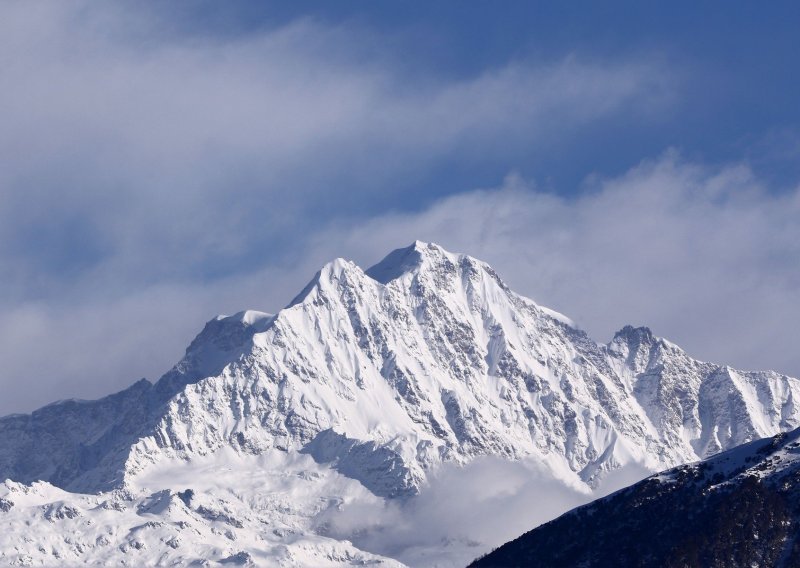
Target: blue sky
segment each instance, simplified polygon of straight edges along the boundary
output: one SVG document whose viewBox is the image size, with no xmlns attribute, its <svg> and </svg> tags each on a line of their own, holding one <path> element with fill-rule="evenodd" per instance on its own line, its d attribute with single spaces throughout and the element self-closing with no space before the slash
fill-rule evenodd
<svg viewBox="0 0 800 568">
<path fill-rule="evenodd" d="M 0 402 L 0 413 L 31 409 L 54 398 L 100 396 L 144 376 L 154 380 L 177 360 L 195 332 L 213 315 L 248 308 L 276 311 L 289 300 L 321 264 L 340 255 L 367 265 L 417 238 L 486 259 L 520 292 L 564 312 L 604 342 L 625 323 L 646 324 L 700 358 L 800 375 L 795 339 L 800 309 L 800 196 L 800 70 L 797 62 L 800 9 L 794 4 L 653 3 L 397 2 L 244 2 L 118 3 L 114 4 L 8 2 L 0 7 L 0 251 L 0 384 L 9 395 Z"/>
<path fill-rule="evenodd" d="M 503 166 L 512 165 L 527 174 L 550 178 L 559 192 L 577 188 L 587 171 L 620 173 L 643 153 L 657 153 L 676 144 L 691 158 L 713 161 L 740 160 L 744 154 L 759 174 L 778 182 L 793 182 L 800 170 L 797 161 L 772 147 L 787 137 L 796 136 L 800 115 L 796 102 L 800 89 L 796 58 L 800 5 L 781 1 L 766 6 L 750 3 L 733 6 L 717 2 L 690 2 L 544 3 L 509 1 L 499 6 L 493 2 L 386 3 L 364 2 L 236 3 L 209 3 L 201 10 L 192 2 L 175 11 L 185 17 L 184 33 L 225 34 L 257 33 L 307 16 L 329 25 L 361 27 L 386 38 L 385 52 L 411 76 L 426 75 L 451 79 L 464 78 L 517 61 L 547 62 L 572 55 L 590 62 L 639 58 L 668 65 L 680 95 L 669 110 L 648 122 L 616 116 L 613 123 L 596 124 L 578 139 L 566 142 L 569 151 L 506 154 Z M 464 173 L 466 185 L 483 175 L 485 184 L 492 183 L 502 165 Z M 613 145 L 603 144 L 610 130 L 619 133 Z M 442 181 L 453 180 L 451 164 Z"/>
</svg>

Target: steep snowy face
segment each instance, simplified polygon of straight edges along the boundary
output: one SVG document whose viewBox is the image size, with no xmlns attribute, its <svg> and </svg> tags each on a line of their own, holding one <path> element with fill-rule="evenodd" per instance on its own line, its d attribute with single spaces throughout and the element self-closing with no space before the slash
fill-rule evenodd
<svg viewBox="0 0 800 568">
<path fill-rule="evenodd" d="M 632 460 L 649 461 L 648 448 L 658 446 L 658 436 L 605 360 L 605 352 L 562 318 L 511 292 L 489 266 L 467 256 L 451 254 L 434 245 L 420 243 L 396 252 L 366 273 L 349 261 L 337 260 L 325 266 L 290 306 L 265 322 L 262 330 L 237 335 L 227 366 L 211 365 L 212 376 L 188 385 L 170 401 L 154 432 L 135 445 L 127 465 L 129 476 L 164 455 L 206 454 L 226 445 L 251 454 L 274 448 L 301 450 L 357 479 L 378 495 L 391 497 L 416 493 L 430 469 L 445 461 L 464 462 L 478 455 L 492 455 L 515 459 L 532 455 L 558 472 L 593 484 L 602 472 Z M 176 377 L 197 367 L 195 349 L 167 380 L 180 383 Z M 670 451 L 668 459 L 680 460 L 680 452 Z"/>
<path fill-rule="evenodd" d="M 481 455 L 536 459 L 566 482 L 596 485 L 605 473 L 634 461 L 654 470 L 688 461 L 797 425 L 799 414 L 793 403 L 798 381 L 773 373 L 742 373 L 691 359 L 682 350 L 642 328 L 623 328 L 607 347 L 594 342 L 566 318 L 512 292 L 489 266 L 468 256 L 448 253 L 436 245 L 419 242 L 394 252 L 366 272 L 351 262 L 339 259 L 327 264 L 289 306 L 274 316 L 247 313 L 211 322 L 190 348 L 185 359 L 154 388 L 170 393 L 182 384 L 148 432 L 131 450 L 124 467 L 128 478 L 165 456 L 204 455 L 226 446 L 254 455 L 272 448 L 301 451 L 355 479 L 379 496 L 393 497 L 416 494 L 429 472 L 445 461 L 464 463 Z"/>
<path fill-rule="evenodd" d="M 676 346 L 642 328 L 624 327 L 606 346 L 593 341 L 567 318 L 511 291 L 488 265 L 468 256 L 449 253 L 437 245 L 418 242 L 394 252 L 367 271 L 341 258 L 324 266 L 288 306 L 274 315 L 250 311 L 211 320 L 188 348 L 183 359 L 153 385 L 144 379 L 126 390 L 97 401 L 63 401 L 31 413 L 0 418 L 0 478 L 29 484 L 39 479 L 72 492 L 120 496 L 136 535 L 139 517 L 167 524 L 143 537 L 104 535 L 102 540 L 129 548 L 173 541 L 174 523 L 188 527 L 171 559 L 188 559 L 208 535 L 233 534 L 207 554 L 219 560 L 243 553 L 256 556 L 267 541 L 287 565 L 298 564 L 307 552 L 319 563 L 359 563 L 373 557 L 326 537 L 323 517 L 355 499 L 407 505 L 443 470 L 465 471 L 484 457 L 535 465 L 536 474 L 588 497 L 610 472 L 631 465 L 653 471 L 702 458 L 739 444 L 800 426 L 798 380 L 771 372 L 750 373 L 694 360 Z M 155 473 L 185 463 L 187 472 L 221 456 L 224 463 L 186 479 L 210 479 L 209 488 L 195 487 L 198 503 L 180 497 L 189 487 L 171 485 L 173 476 Z M 222 476 L 238 487 L 266 468 L 276 471 L 265 483 L 277 488 L 264 498 L 260 488 L 226 489 L 214 484 Z M 9 538 L 40 517 L 41 505 L 17 509 Z M 224 517 L 207 518 L 207 499 L 223 510 L 237 511 L 241 526 L 226 527 Z M 40 501 L 73 499 L 85 509 L 95 502 L 90 497 L 66 497 L 53 488 L 41 486 Z M 454 566 L 481 553 L 469 538 L 461 540 L 461 556 L 449 557 Z M 286 544 L 303 537 L 314 551 L 284 554 Z M 282 458 L 302 469 L 285 484 L 278 463 Z M 170 506 L 161 511 L 147 507 L 163 491 Z M 260 534 L 276 518 L 286 525 L 276 533 Z M 117 558 L 100 544 L 95 558 Z M 395 551 L 366 547 L 362 550 L 396 557 Z M 107 522 L 104 508 L 91 517 L 100 525 Z M 223 476 L 241 466 L 240 478 Z M 478 543 L 484 551 L 502 541 Z"/>
<path fill-rule="evenodd" d="M 231 361 L 241 356 L 248 349 L 254 334 L 264 329 L 272 317 L 267 314 L 249 311 L 210 321 L 189 347 L 184 358 L 154 386 L 144 378 L 125 390 L 96 401 L 69 400 L 56 402 L 27 415 L 12 415 L 0 419 L 0 478 L 28 483 L 38 480 L 45 480 L 59 487 L 74 491 L 93 492 L 121 487 L 126 479 L 126 463 L 132 447 L 139 439 L 153 431 L 153 425 L 163 417 L 170 400 L 189 383 L 217 374 Z"/>
<path fill-rule="evenodd" d="M 449 253 L 436 245 L 418 242 L 392 253 L 368 271 L 340 258 L 324 266 L 289 306 L 275 315 L 251 311 L 211 320 L 188 348 L 185 357 L 153 386 L 144 380 L 126 391 L 100 401 L 58 403 L 28 416 L 13 416 L 0 420 L 0 475 L 25 482 L 43 479 L 65 488 L 90 492 L 120 486 L 161 458 L 205 455 L 224 447 L 255 455 L 272 448 L 302 451 L 362 483 L 377 495 L 392 497 L 416 494 L 429 472 L 444 462 L 463 463 L 482 455 L 535 459 L 568 483 L 596 485 L 606 472 L 634 461 L 654 470 L 688 461 L 798 425 L 797 380 L 775 373 L 746 373 L 698 361 L 645 328 L 624 327 L 607 346 L 595 343 L 566 318 L 512 292 L 488 265 L 468 256 Z"/>
<path fill-rule="evenodd" d="M 646 328 L 634 328 L 627 326 L 617 333 L 607 349 L 613 361 L 632 389 L 632 393 L 664 440 L 668 445 L 683 446 L 699 459 L 743 443 L 798 427 L 798 410 L 795 404 L 799 382 L 795 379 L 773 372 L 741 372 L 727 367 L 696 361 L 670 342 L 653 336 Z M 687 454 L 686 462 L 694 456 Z"/>
</svg>

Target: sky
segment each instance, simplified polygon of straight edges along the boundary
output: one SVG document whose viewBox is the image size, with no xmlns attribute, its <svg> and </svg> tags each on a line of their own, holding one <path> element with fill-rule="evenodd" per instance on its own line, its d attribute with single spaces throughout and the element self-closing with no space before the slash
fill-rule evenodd
<svg viewBox="0 0 800 568">
<path fill-rule="evenodd" d="M 325 261 L 344 256 L 365 267 L 418 238 L 486 260 L 518 292 L 572 317 L 598 341 L 606 342 L 625 324 L 646 325 L 699 358 L 747 369 L 773 369 L 800 377 L 797 323 L 800 319 L 800 37 L 798 4 L 661 3 L 401 2 L 11 2 L 0 3 L 0 396 L 0 413 L 27 412 L 58 398 L 99 398 L 144 377 L 155 380 L 172 366 L 207 319 L 247 308 L 275 312 L 288 303 Z"/>
</svg>

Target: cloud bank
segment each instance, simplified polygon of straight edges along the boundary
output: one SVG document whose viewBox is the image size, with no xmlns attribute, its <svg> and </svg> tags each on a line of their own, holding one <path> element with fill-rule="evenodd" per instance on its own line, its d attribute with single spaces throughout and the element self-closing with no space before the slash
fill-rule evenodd
<svg viewBox="0 0 800 568">
<path fill-rule="evenodd" d="M 380 500 L 354 500 L 335 509 L 331 508 L 318 518 L 318 531 L 338 539 L 348 539 L 361 549 L 398 559 L 409 566 L 461 567 L 466 565 L 478 556 L 571 509 L 641 480 L 652 472 L 634 462 L 613 473 L 596 492 L 591 492 L 585 487 L 572 487 L 557 478 L 540 463 L 525 460 L 512 462 L 494 457 L 482 457 L 464 466 L 445 464 L 416 497 L 404 502 Z"/>
<path fill-rule="evenodd" d="M 676 72 L 659 60 L 587 60 L 567 55 L 548 61 L 520 59 L 470 74 L 439 75 L 405 60 L 402 37 L 389 39 L 356 24 L 329 24 L 308 18 L 232 36 L 184 32 L 154 11 L 74 3 L 10 3 L 0 7 L 0 72 L 10 88 L 0 90 L 0 309 L 0 413 L 27 411 L 58 398 L 102 396 L 145 376 L 154 380 L 169 368 L 207 318 L 248 308 L 275 311 L 285 305 L 325 261 L 344 255 L 367 267 L 390 250 L 421 238 L 489 261 L 515 290 L 574 318 L 601 341 L 626 323 L 646 324 L 699 357 L 747 368 L 774 368 L 800 376 L 800 360 L 793 345 L 799 313 L 798 190 L 769 188 L 744 164 L 708 165 L 668 152 L 609 179 L 588 175 L 584 188 L 551 188 L 545 180 L 493 177 L 498 187 L 482 189 L 447 181 L 452 164 L 485 164 L 497 171 L 513 172 L 516 159 L 555 146 L 570 150 L 585 130 L 604 124 L 613 142 L 615 120 L 649 120 L 666 112 L 680 91 Z"/>
<path fill-rule="evenodd" d="M 158 34 L 160 21 L 125 20 L 129 12 L 93 11 L 83 4 L 11 4 L 0 21 L 3 52 L 15 54 L 1 61 L 4 80 L 15 88 L 0 91 L 3 126 L 0 136 L 2 200 L 0 204 L 1 267 L 12 295 L 51 294 L 71 285 L 135 289 L 164 280 L 208 278 L 277 257 L 281 247 L 291 251 L 310 227 L 346 210 L 367 214 L 420 201 L 406 195 L 409 185 L 396 180 L 419 175 L 447 160 L 493 160 L 513 147 L 542 144 L 599 117 L 636 106 L 644 112 L 664 97 L 665 80 L 658 70 L 635 62 L 585 63 L 570 58 L 539 65 L 515 63 L 468 77 L 447 80 L 398 68 L 376 38 L 365 31 L 301 20 L 277 29 L 231 37 Z"/>
<path fill-rule="evenodd" d="M 606 341 L 624 324 L 647 325 L 656 333 L 678 343 L 696 357 L 748 369 L 774 369 L 800 376 L 800 356 L 794 347 L 800 301 L 800 188 L 779 192 L 770 191 L 742 164 L 712 167 L 685 161 L 673 151 L 657 159 L 644 161 L 620 177 L 602 180 L 590 179 L 583 194 L 569 198 L 546 193 L 512 175 L 499 189 L 475 191 L 448 198 L 420 213 L 388 215 L 336 234 L 342 239 L 338 247 L 365 258 L 379 256 L 377 248 L 415 238 L 435 241 L 450 249 L 462 251 L 489 261 L 513 289 L 572 317 L 598 340 Z M 337 237 L 326 234 L 320 241 L 331 242 Z"/>
<path fill-rule="evenodd" d="M 325 260 L 308 243 L 328 224 L 344 217 L 360 223 L 387 210 L 414 211 L 462 188 L 423 189 L 424 180 L 447 163 L 505 164 L 506 156 L 567 139 L 591 122 L 632 111 L 643 117 L 668 101 L 673 88 L 666 70 L 643 61 L 583 61 L 568 56 L 552 61 L 514 61 L 468 75 L 444 77 L 403 61 L 402 40 L 390 41 L 358 24 L 331 25 L 310 18 L 236 34 L 190 33 L 147 5 L 99 6 L 83 2 L 43 3 L 11 2 L 0 7 L 0 71 L 8 88 L 0 90 L 0 274 L 0 361 L 0 385 L 7 394 L 0 403 L 0 413 L 30 409 L 57 397 L 93 397 L 118 389 L 141 375 L 156 378 L 169 367 L 204 320 L 221 311 L 235 311 L 244 304 L 278 309 Z"/>
<path fill-rule="evenodd" d="M 44 402 L 54 389 L 74 389 L 84 376 L 96 395 L 124 385 L 140 375 L 156 377 L 176 361 L 189 339 L 213 314 L 251 308 L 274 311 L 285 305 L 323 263 L 337 256 L 350 257 L 366 268 L 393 248 L 421 239 L 438 242 L 450 250 L 466 252 L 490 262 L 513 289 L 572 317 L 598 340 L 608 341 L 615 330 L 628 323 L 651 326 L 655 333 L 675 341 L 696 357 L 749 369 L 773 369 L 800 376 L 800 359 L 794 346 L 800 309 L 800 190 L 769 192 L 744 165 L 710 167 L 686 162 L 672 152 L 658 159 L 644 162 L 618 178 L 591 181 L 592 186 L 577 197 L 558 197 L 511 175 L 500 187 L 443 198 L 421 212 L 387 214 L 350 222 L 332 222 L 312 232 L 294 262 L 265 264 L 215 281 L 149 286 L 138 292 L 100 300 L 92 298 L 77 303 L 29 302 L 8 309 L 0 327 L 0 349 L 8 377 L 32 375 L 42 378 L 43 392 L 31 389 L 28 404 Z M 48 357 L 33 356 L 45 348 Z"/>
</svg>

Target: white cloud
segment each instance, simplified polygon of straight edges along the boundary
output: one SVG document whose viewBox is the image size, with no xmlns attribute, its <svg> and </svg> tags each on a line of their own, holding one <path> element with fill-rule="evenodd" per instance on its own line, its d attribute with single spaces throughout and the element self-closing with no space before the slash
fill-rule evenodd
<svg viewBox="0 0 800 568">
<path fill-rule="evenodd" d="M 15 56 L 0 59 L 0 71 L 11 88 L 0 91 L 0 157 L 5 165 L 0 176 L 0 235 L 8 258 L 0 259 L 15 275 L 18 294 L 36 277 L 38 286 L 64 286 L 64 275 L 92 279 L 113 277 L 115 286 L 144 283 L 209 271 L 208 264 L 259 257 L 279 238 L 284 244 L 300 241 L 307 226 L 356 206 L 363 211 L 404 201 L 389 182 L 403 175 L 417 175 L 446 159 L 487 159 L 512 147 L 540 144 L 609 113 L 657 104 L 669 89 L 668 74 L 660 67 L 636 62 L 586 63 L 570 59 L 537 66 L 515 63 L 474 76 L 447 81 L 398 71 L 386 62 L 379 43 L 365 31 L 301 21 L 276 29 L 229 38 L 146 35 L 140 28 L 157 24 L 128 23 L 127 12 L 102 11 L 102 18 L 82 3 L 29 6 L 23 3 L 6 5 L 0 24 L 0 49 Z"/>
<path fill-rule="evenodd" d="M 533 463 L 510 462 L 495 458 L 481 458 L 466 466 L 444 466 L 417 497 L 402 503 L 386 501 L 349 503 L 338 510 L 332 510 L 319 519 L 327 534 L 338 539 L 348 539 L 361 549 L 395 558 L 411 566 L 463 566 L 481 554 L 569 509 L 592 500 L 590 493 L 568 487 Z"/>
<path fill-rule="evenodd" d="M 506 163 L 506 152 L 528 151 L 574 135 L 582 126 L 635 108 L 642 116 L 662 107 L 675 87 L 671 72 L 662 65 L 644 61 L 583 61 L 571 58 L 541 63 L 519 61 L 471 75 L 444 79 L 396 61 L 404 56 L 368 29 L 303 20 L 233 36 L 182 33 L 151 11 L 79 2 L 47 3 L 9 2 L 0 7 L 0 74 L 10 88 L 0 89 L 0 300 L 0 357 L 1 413 L 27 409 L 55 398 L 100 396 L 143 375 L 153 379 L 169 368 L 204 318 L 243 306 L 279 308 L 328 256 L 348 255 L 348 249 L 310 249 L 307 242 L 338 218 L 358 222 L 388 208 L 414 209 L 396 179 L 417 179 L 449 160 Z"/>
<path fill-rule="evenodd" d="M 515 290 L 574 318 L 598 340 L 608 341 L 612 333 L 626 324 L 647 325 L 658 334 L 675 341 L 697 357 L 750 369 L 772 368 L 799 376 L 800 358 L 795 347 L 800 312 L 800 189 L 771 193 L 743 164 L 715 167 L 689 163 L 670 151 L 661 159 L 644 162 L 617 179 L 594 180 L 579 196 L 567 198 L 545 193 L 511 175 L 500 189 L 477 191 L 448 198 L 419 213 L 386 215 L 349 229 L 333 229 L 317 238 L 321 246 L 348 251 L 357 259 L 376 259 L 387 247 L 417 239 L 435 241 L 452 250 L 465 252 L 490 262 Z"/>
<path fill-rule="evenodd" d="M 462 466 L 446 464 L 435 473 L 419 495 L 405 502 L 378 500 L 349 502 L 337 509 L 330 509 L 317 520 L 325 533 L 338 539 L 348 539 L 361 549 L 395 558 L 410 566 L 463 567 L 478 556 L 571 509 L 642 479 L 652 472 L 633 463 L 617 471 L 595 492 L 590 492 L 584 487 L 571 487 L 534 461 L 512 462 L 492 457 L 482 457 Z"/>
<path fill-rule="evenodd" d="M 435 241 L 454 251 L 466 252 L 490 262 L 515 290 L 574 318 L 598 340 L 607 341 L 613 332 L 628 323 L 650 326 L 656 333 L 675 341 L 696 357 L 749 369 L 773 368 L 799 376 L 800 362 L 794 345 L 800 310 L 800 191 L 770 192 L 742 165 L 712 167 L 689 163 L 670 152 L 660 159 L 645 162 L 616 179 L 595 180 L 580 196 L 567 198 L 545 193 L 511 175 L 501 188 L 475 191 L 443 199 L 421 212 L 387 214 L 364 220 L 331 223 L 310 233 L 300 252 L 289 260 L 243 271 L 211 283 L 187 282 L 145 287 L 136 293 L 103 295 L 102 291 L 80 302 L 28 301 L 9 308 L 0 324 L 0 353 L 8 383 L 23 377 L 26 386 L 4 402 L 8 411 L 30 408 L 57 397 L 98 396 L 124 386 L 139 376 L 155 378 L 172 365 L 204 321 L 217 313 L 230 313 L 246 308 L 274 311 L 285 305 L 323 263 L 337 256 L 349 257 L 366 267 L 394 248 L 418 239 Z"/>
</svg>

